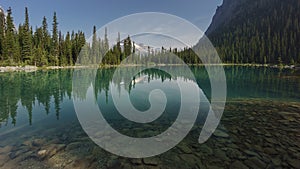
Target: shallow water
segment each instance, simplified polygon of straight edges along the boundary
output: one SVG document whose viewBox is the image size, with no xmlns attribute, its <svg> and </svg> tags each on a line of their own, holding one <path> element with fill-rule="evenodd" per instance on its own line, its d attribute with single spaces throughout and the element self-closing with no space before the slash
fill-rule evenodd
<svg viewBox="0 0 300 169">
<path fill-rule="evenodd" d="M 227 101 L 224 114 L 217 130 L 205 144 L 198 144 L 198 139 L 202 126 L 207 114 L 207 104 L 202 104 L 197 121 L 189 135 L 176 147 L 156 157 L 141 159 L 134 159 L 119 157 L 108 152 L 97 146 L 87 135 L 82 128 L 76 116 L 72 98 L 84 99 L 91 83 L 83 84 L 81 90 L 72 90 L 73 69 L 40 71 L 28 73 L 17 72 L 0 74 L 0 119 L 1 123 L 0 132 L 0 168 L 300 168 L 300 136 L 299 132 L 300 124 L 300 72 L 296 70 L 231 66 L 226 66 L 225 70 L 227 81 Z M 113 128 L 124 134 L 134 137 L 150 137 L 160 133 L 172 125 L 178 114 L 180 98 L 179 89 L 172 83 L 181 80 L 186 81 L 182 67 L 177 66 L 164 68 L 180 72 L 183 76 L 173 77 L 166 73 L 153 68 L 136 76 L 143 78 L 135 84 L 116 78 L 112 81 L 115 68 L 97 70 L 94 84 L 94 92 L 104 116 Z M 165 92 L 168 102 L 164 114 L 154 122 L 145 125 L 137 124 L 123 118 L 114 107 L 110 89 L 111 85 L 123 89 L 119 92 L 129 92 L 131 102 L 137 109 L 142 111 L 147 110 L 150 106 L 148 99 L 150 89 L 159 88 Z M 203 90 L 204 96 L 210 99 L 210 84 L 205 68 L 196 66 L 191 68 L 198 86 Z M 129 72 L 134 72 L 138 68 L 122 68 Z M 87 79 L 91 74 L 84 74 Z"/>
</svg>

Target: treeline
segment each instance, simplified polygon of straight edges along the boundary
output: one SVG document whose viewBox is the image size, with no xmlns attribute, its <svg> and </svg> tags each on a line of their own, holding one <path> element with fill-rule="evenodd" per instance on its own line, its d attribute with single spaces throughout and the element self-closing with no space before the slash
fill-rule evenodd
<svg viewBox="0 0 300 169">
<path fill-rule="evenodd" d="M 99 38 L 97 33 L 95 25 L 93 29 L 93 34 L 91 43 L 87 43 L 83 48 L 80 56 L 77 61 L 78 64 L 98 64 L 100 63 L 104 65 L 119 65 L 123 60 L 125 64 L 177 64 L 179 63 L 177 58 L 179 58 L 186 63 L 191 64 L 195 64 L 199 63 L 199 59 L 192 49 L 187 47 L 183 49 L 161 47 L 159 50 L 151 48 L 152 47 L 146 45 L 147 51 L 142 52 L 136 49 L 136 45 L 134 41 L 132 41 L 129 35 L 125 39 L 121 39 L 120 34 L 118 36 L 116 41 L 113 46 L 110 47 L 108 40 L 107 29 L 105 29 L 105 34 L 103 39 Z M 131 57 L 124 61 L 125 58 L 130 57 Z"/>
<path fill-rule="evenodd" d="M 12 9 L 8 8 L 6 17 L 0 10 L 0 66 L 34 65 L 39 67 L 44 66 L 63 66 L 74 65 L 75 63 L 82 64 L 92 64 L 119 65 L 126 57 L 131 56 L 131 60 L 126 61 L 131 64 L 140 63 L 160 63 L 177 64 L 171 53 L 179 56 L 184 62 L 193 64 L 198 63 L 198 58 L 190 48 L 185 48 L 182 52 L 175 48 L 174 49 L 162 47 L 160 51 L 154 51 L 149 46 L 147 54 L 141 54 L 140 52 L 136 52 L 135 43 L 131 40 L 129 35 L 126 39 L 121 39 L 119 34 L 114 46 L 110 47 L 108 40 L 107 30 L 105 30 L 105 35 L 102 40 L 97 34 L 96 28 L 94 25 L 92 41 L 90 43 L 86 41 L 85 34 L 81 31 L 75 32 L 67 32 L 65 36 L 58 29 L 58 20 L 55 12 L 54 11 L 52 22 L 51 32 L 48 31 L 48 23 L 46 17 L 43 17 L 42 23 L 40 27 L 36 27 L 34 31 L 31 25 L 30 27 L 28 9 L 25 7 L 25 18 L 24 23 L 19 25 L 18 29 L 15 27 L 12 14 Z"/>
<path fill-rule="evenodd" d="M 75 61 L 86 41 L 84 33 L 81 31 L 75 32 L 67 32 L 65 37 L 58 29 L 58 23 L 56 13 L 54 12 L 52 23 L 52 30 L 51 35 L 48 29 L 48 25 L 46 17 L 43 18 L 41 27 L 36 27 L 34 31 L 29 22 L 29 17 L 28 10 L 29 9 L 25 8 L 25 19 L 24 23 L 19 25 L 18 29 L 15 27 L 12 14 L 12 10 L 10 7 L 7 11 L 7 15 L 5 16 L 3 10 L 0 14 L 0 64 L 5 66 L 8 65 L 25 65 L 48 66 L 55 66 L 74 65 Z"/>
<path fill-rule="evenodd" d="M 235 13 L 231 16 L 229 20 L 212 32 L 209 33 L 208 36 L 217 50 L 224 63 L 250 63 L 273 64 L 300 64 L 300 58 L 300 0 L 290 0 L 286 1 L 280 0 L 247 0 L 244 2 L 241 1 L 237 8 L 239 9 L 234 9 Z M 237 3 L 232 1 L 228 1 L 225 3 Z"/>
</svg>

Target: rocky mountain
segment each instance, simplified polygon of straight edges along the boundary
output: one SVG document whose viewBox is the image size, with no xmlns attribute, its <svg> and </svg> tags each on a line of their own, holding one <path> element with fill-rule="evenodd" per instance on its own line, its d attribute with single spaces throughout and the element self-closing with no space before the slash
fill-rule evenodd
<svg viewBox="0 0 300 169">
<path fill-rule="evenodd" d="M 239 10 L 242 8 L 240 8 L 246 0 L 224 0 L 222 5 L 218 7 L 214 16 L 211 24 L 206 32 L 207 34 L 211 33 L 217 29 L 220 26 L 228 24 L 234 17 L 239 16 L 239 14 L 243 11 Z"/>
<path fill-rule="evenodd" d="M 4 24 L 5 13 L 4 9 L 0 6 L 0 14 L 1 24 L 3 24 Z M 2 23 L 2 22 L 3 22 L 3 23 Z"/>
<path fill-rule="evenodd" d="M 218 7 L 214 16 L 211 24 L 206 32 L 206 34 L 217 50 L 223 62 L 232 63 L 251 63 L 274 64 L 300 64 L 300 0 L 224 0 L 222 5 Z"/>
</svg>

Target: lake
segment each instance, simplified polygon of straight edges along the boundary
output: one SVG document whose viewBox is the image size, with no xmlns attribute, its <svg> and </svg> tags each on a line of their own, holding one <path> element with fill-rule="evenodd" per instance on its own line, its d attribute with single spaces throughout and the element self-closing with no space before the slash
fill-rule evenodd
<svg viewBox="0 0 300 169">
<path fill-rule="evenodd" d="M 92 77 L 93 82 L 83 83 L 79 90 L 74 89 L 73 79 L 74 69 L 46 70 L 41 70 L 34 72 L 12 72 L 0 74 L 0 168 L 132 168 L 250 168 L 300 168 L 300 70 L 268 68 L 264 67 L 228 66 L 224 67 L 227 80 L 227 101 L 223 115 L 216 131 L 204 144 L 199 144 L 198 139 L 209 109 L 208 101 L 211 97 L 211 88 L 207 73 L 203 66 L 191 66 L 190 69 L 196 79 L 185 77 L 182 66 L 164 66 L 164 70 L 171 70 L 182 74 L 174 76 L 155 67 L 138 73 L 133 79 L 113 78 L 116 68 L 103 68 L 96 71 L 82 70 L 82 80 Z M 85 100 L 90 89 L 105 118 L 112 128 L 125 135 L 133 137 L 142 138 L 155 136 L 168 129 L 176 119 L 180 106 L 181 97 L 177 83 L 196 84 L 201 90 L 201 104 L 196 121 L 190 133 L 175 147 L 164 153 L 154 157 L 146 158 L 127 158 L 114 155 L 106 151 L 93 142 L 88 136 L 81 126 L 74 108 L 74 99 Z M 114 104 L 112 91 L 122 99 L 127 93 L 133 106 L 140 111 L 145 111 L 151 107 L 149 100 L 149 93 L 154 89 L 163 90 L 168 101 L 162 115 L 154 121 L 146 124 L 136 123 L 126 119 L 120 114 Z M 122 72 L 136 72 L 139 67 L 123 67 Z M 123 108 L 127 110 L 126 103 Z"/>
</svg>

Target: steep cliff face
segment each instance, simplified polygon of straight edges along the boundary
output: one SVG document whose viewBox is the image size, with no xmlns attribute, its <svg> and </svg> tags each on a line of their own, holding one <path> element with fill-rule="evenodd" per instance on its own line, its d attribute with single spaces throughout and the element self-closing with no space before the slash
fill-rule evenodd
<svg viewBox="0 0 300 169">
<path fill-rule="evenodd" d="M 224 0 L 222 5 L 218 8 L 210 26 L 206 32 L 207 37 L 208 37 L 217 50 L 223 62 L 232 63 L 252 63 L 275 64 L 300 64 L 300 0 Z"/>
<path fill-rule="evenodd" d="M 206 32 L 206 34 L 208 34 L 214 31 L 220 26 L 228 24 L 232 20 L 242 12 L 240 7 L 248 0 L 224 0 L 222 5 L 218 7 L 214 16 L 211 24 Z"/>
<path fill-rule="evenodd" d="M 4 9 L 0 6 L 0 28 L 2 28 L 2 30 L 0 30 L 0 32 L 1 34 L 4 28 L 5 17 L 5 13 Z"/>
</svg>

